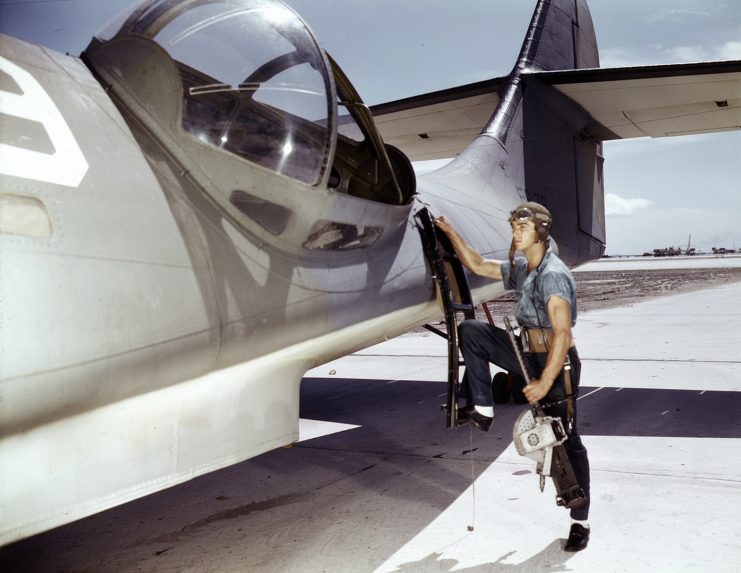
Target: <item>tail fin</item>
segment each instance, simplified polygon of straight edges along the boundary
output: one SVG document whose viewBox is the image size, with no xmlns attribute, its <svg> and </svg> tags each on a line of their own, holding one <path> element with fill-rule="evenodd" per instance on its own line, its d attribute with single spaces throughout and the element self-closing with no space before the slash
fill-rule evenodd
<svg viewBox="0 0 741 573">
<path fill-rule="evenodd" d="M 517 61 L 510 75 L 510 81 L 506 86 L 497 109 L 482 133 L 492 136 L 506 144 L 522 95 L 522 75 L 528 72 L 562 70 L 592 67 L 599 67 L 599 58 L 593 24 L 586 0 L 539 0 L 537 4 Z"/>
<path fill-rule="evenodd" d="M 534 200 L 546 205 L 554 216 L 553 237 L 561 257 L 567 264 L 574 265 L 600 257 L 604 251 L 605 232 L 601 142 L 588 135 L 588 127 L 594 123 L 589 114 L 567 97 L 533 76 L 533 72 L 598 67 L 599 59 L 593 25 L 586 0 L 538 0 L 516 64 L 499 92 L 499 103 L 479 136 L 458 157 L 436 175 L 438 181 L 449 187 L 476 189 L 479 197 L 494 196 L 500 210 L 510 209 L 519 202 Z"/>
<path fill-rule="evenodd" d="M 591 67 L 599 67 L 599 58 L 593 24 L 586 0 L 543 0 L 538 3 L 518 64 L 522 76 L 525 186 L 528 199 L 537 201 L 547 206 L 554 215 L 553 235 L 559 247 L 559 255 L 571 265 L 603 255 L 605 240 L 604 196 L 602 144 L 587 134 L 593 118 L 562 93 L 527 74 L 531 72 Z"/>
<path fill-rule="evenodd" d="M 593 24 L 586 0 L 541 0 L 537 5 L 518 63 L 524 71 L 545 71 L 599 67 L 599 58 Z"/>
<path fill-rule="evenodd" d="M 496 110 L 480 135 L 496 139 L 505 150 L 496 156 L 499 164 L 511 173 L 522 173 L 524 178 L 517 187 L 526 199 L 537 201 L 547 206 L 554 216 L 553 236 L 562 258 L 571 265 L 597 258 L 604 253 L 605 234 L 602 144 L 586 134 L 586 128 L 592 121 L 591 117 L 571 100 L 553 88 L 527 75 L 532 72 L 599 67 L 599 58 L 594 28 L 586 0 L 539 0 L 516 64 L 505 87 Z"/>
</svg>

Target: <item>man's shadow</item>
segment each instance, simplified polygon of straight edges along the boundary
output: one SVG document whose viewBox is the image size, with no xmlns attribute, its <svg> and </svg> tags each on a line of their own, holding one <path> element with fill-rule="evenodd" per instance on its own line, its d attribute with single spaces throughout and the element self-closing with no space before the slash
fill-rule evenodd
<svg viewBox="0 0 741 573">
<path fill-rule="evenodd" d="M 465 568 L 458 568 L 458 561 L 451 558 L 441 558 L 442 553 L 432 553 L 423 559 L 415 562 L 410 562 L 399 565 L 395 571 L 402 573 L 424 573 L 439 572 L 443 573 L 453 572 L 478 573 L 521 572 L 546 571 L 553 572 L 570 570 L 567 566 L 567 561 L 575 554 L 562 551 L 566 539 L 556 539 L 542 550 L 525 561 L 517 564 L 510 564 L 502 562 L 517 552 L 512 551 L 503 555 L 496 560 Z"/>
</svg>

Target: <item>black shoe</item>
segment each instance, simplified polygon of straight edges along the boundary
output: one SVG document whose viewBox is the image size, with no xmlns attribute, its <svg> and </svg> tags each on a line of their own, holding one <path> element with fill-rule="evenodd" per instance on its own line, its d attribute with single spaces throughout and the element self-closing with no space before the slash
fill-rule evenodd
<svg viewBox="0 0 741 573">
<path fill-rule="evenodd" d="M 467 423 L 470 423 L 482 431 L 488 431 L 493 419 L 494 418 L 485 416 L 476 411 L 474 406 L 457 407 L 457 420 L 460 425 Z M 443 412 L 448 413 L 448 409 L 446 404 L 442 404 L 440 407 Z"/>
<path fill-rule="evenodd" d="M 590 534 L 590 529 L 586 528 L 579 524 L 575 523 L 571 526 L 569 537 L 564 547 L 564 551 L 571 552 L 577 552 L 586 548 L 587 546 Z"/>
<path fill-rule="evenodd" d="M 466 415 L 470 423 L 479 429 L 487 433 L 490 427 L 494 417 L 489 417 L 484 415 L 480 413 L 473 407 L 466 409 Z"/>
</svg>

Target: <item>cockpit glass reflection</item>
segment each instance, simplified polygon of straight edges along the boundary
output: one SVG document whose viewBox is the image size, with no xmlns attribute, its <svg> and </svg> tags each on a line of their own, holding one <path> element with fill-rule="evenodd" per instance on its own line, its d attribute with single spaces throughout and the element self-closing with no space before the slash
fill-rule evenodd
<svg viewBox="0 0 741 573">
<path fill-rule="evenodd" d="M 230 152 L 277 172 L 310 184 L 317 184 L 328 161 L 331 136 L 331 85 L 321 52 L 309 31 L 287 7 L 271 0 L 236 0 L 181 2 L 167 1 L 157 3 L 142 13 L 132 27 L 131 32 L 151 38 L 167 51 L 178 67 L 183 86 L 182 128 L 200 140 Z"/>
</svg>

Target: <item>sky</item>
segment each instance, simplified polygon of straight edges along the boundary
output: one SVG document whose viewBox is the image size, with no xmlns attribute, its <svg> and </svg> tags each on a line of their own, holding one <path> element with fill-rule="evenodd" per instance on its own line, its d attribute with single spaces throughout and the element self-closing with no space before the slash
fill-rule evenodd
<svg viewBox="0 0 741 573">
<path fill-rule="evenodd" d="M 510 71 L 519 50 L 536 0 L 287 0 L 314 31 L 323 47 L 337 60 L 367 103 L 374 104 L 504 75 Z M 741 130 L 717 134 L 657 139 L 644 138 L 604 143 L 608 255 L 638 254 L 667 246 L 686 247 L 691 234 L 692 246 L 708 252 L 713 247 L 741 247 Z M 590 0 L 590 5 L 603 67 L 741 59 L 741 0 Z M 77 56 L 95 32 L 118 13 L 133 4 L 128 0 L 0 0 L 0 31 Z"/>
</svg>

